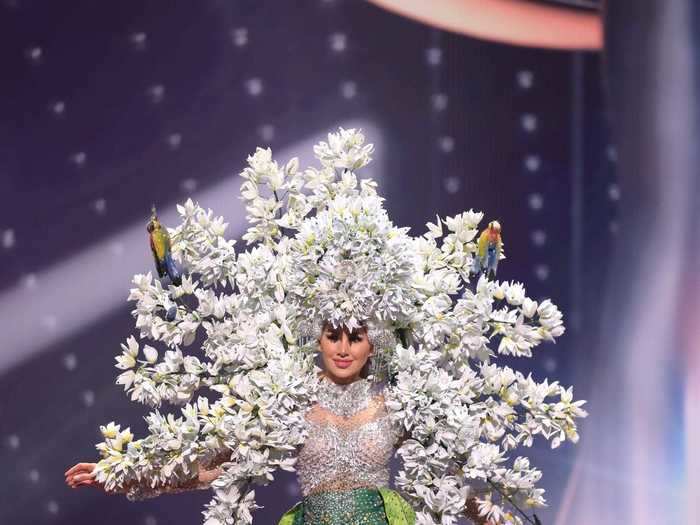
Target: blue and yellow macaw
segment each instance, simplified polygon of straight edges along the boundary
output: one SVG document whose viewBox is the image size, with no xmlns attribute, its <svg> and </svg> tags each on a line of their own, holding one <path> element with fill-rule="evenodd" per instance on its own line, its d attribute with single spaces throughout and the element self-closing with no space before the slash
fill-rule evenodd
<svg viewBox="0 0 700 525">
<path fill-rule="evenodd" d="M 157 217 L 155 206 L 153 204 L 151 218 L 147 225 L 147 230 L 149 234 L 150 245 L 154 258 L 159 278 L 160 277 L 168 276 L 173 284 L 177 286 L 181 285 L 181 273 L 172 257 L 171 248 L 171 240 L 166 228 L 162 226 Z M 167 309 L 166 318 L 167 321 L 174 321 L 177 311 L 176 305 L 172 305 Z"/>
<path fill-rule="evenodd" d="M 158 270 L 158 277 L 164 277 L 167 275 L 175 286 L 182 284 L 182 276 L 173 259 L 172 250 L 170 243 L 170 236 L 157 217 L 155 204 L 151 209 L 151 219 L 146 227 L 151 244 L 151 250 L 156 263 L 156 270 Z"/>
<path fill-rule="evenodd" d="M 495 278 L 497 270 L 498 262 L 502 250 L 501 227 L 498 221 L 490 221 L 486 229 L 482 231 L 479 237 L 477 245 L 477 252 L 473 260 L 472 272 L 476 274 L 482 272 L 486 274 L 488 278 Z"/>
<path fill-rule="evenodd" d="M 181 274 L 172 257 L 171 248 L 171 240 L 166 228 L 162 226 L 157 217 L 156 212 L 155 205 L 153 205 L 151 218 L 147 226 L 147 230 L 149 233 L 150 245 L 154 258 L 159 277 L 168 276 L 174 285 L 179 286 L 181 283 Z"/>
</svg>

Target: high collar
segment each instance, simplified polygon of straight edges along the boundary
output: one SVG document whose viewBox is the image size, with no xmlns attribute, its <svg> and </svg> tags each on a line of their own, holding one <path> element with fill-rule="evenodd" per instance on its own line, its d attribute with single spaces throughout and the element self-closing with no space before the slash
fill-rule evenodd
<svg viewBox="0 0 700 525">
<path fill-rule="evenodd" d="M 319 382 L 318 401 L 320 405 L 338 415 L 349 416 L 366 407 L 371 394 L 370 390 L 371 384 L 366 378 L 360 378 L 348 384 L 339 384 L 334 382 L 325 376 L 322 376 Z"/>
</svg>

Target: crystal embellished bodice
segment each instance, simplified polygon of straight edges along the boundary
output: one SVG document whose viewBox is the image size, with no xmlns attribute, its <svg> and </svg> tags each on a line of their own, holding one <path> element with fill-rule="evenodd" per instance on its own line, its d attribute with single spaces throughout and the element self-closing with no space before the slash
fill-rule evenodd
<svg viewBox="0 0 700 525">
<path fill-rule="evenodd" d="M 297 469 L 303 496 L 330 490 L 346 490 L 363 487 L 378 487 L 389 486 L 389 462 L 399 437 L 398 429 L 391 422 L 385 406 L 381 385 L 376 385 L 365 379 L 359 379 L 347 385 L 336 384 L 324 377 L 320 383 L 318 402 L 309 409 L 305 415 L 308 428 L 308 437 L 299 453 Z"/>
</svg>

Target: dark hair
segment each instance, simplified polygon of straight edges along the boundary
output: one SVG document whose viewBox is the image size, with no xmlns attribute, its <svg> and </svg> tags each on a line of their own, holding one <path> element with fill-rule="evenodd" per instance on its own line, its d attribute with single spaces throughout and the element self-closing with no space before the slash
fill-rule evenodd
<svg viewBox="0 0 700 525">
<path fill-rule="evenodd" d="M 365 379 L 369 376 L 369 372 L 371 363 L 371 356 L 368 356 L 368 357 L 359 374 L 361 378 Z"/>
</svg>

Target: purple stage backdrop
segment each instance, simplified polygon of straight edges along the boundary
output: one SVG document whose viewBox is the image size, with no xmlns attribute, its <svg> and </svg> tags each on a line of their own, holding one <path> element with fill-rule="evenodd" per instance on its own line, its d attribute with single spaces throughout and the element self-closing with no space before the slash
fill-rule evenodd
<svg viewBox="0 0 700 525">
<path fill-rule="evenodd" d="M 534 299 L 549 297 L 562 308 L 567 331 L 557 344 L 542 345 L 533 359 L 508 363 L 541 379 L 548 375 L 574 386 L 575 398 L 588 398 L 594 359 L 591 349 L 601 320 L 598 305 L 607 276 L 609 253 L 620 234 L 617 213 L 621 192 L 615 176 L 616 150 L 609 139 L 600 54 L 516 48 L 440 31 L 359 1 L 309 0 L 291 2 L 206 0 L 175 2 L 6 0 L 0 3 L 0 195 L 0 320 L 3 340 L 0 358 L 0 524 L 198 524 L 209 492 L 178 494 L 136 504 L 89 489 L 72 490 L 65 485 L 63 472 L 77 461 L 96 461 L 99 426 L 113 420 L 143 436 L 147 409 L 128 401 L 115 381 L 114 358 L 122 341 L 135 331 L 127 299 L 132 274 L 154 271 L 145 226 L 154 202 L 169 226 L 174 226 L 175 205 L 190 196 L 229 220 L 231 236 L 240 236 L 245 215 L 236 193 L 246 156 L 259 146 L 269 146 L 281 161 L 296 155 L 311 164 L 312 145 L 340 126 L 362 128 L 378 152 L 368 173 L 378 180 L 394 222 L 422 233 L 426 221 L 472 208 L 501 221 L 508 259 L 499 266 L 499 278 L 523 281 Z M 543 440 L 525 452 L 542 471 L 549 507 L 539 513 L 543 523 L 554 524 L 567 496 L 565 491 L 577 450 L 569 443 L 552 452 Z M 254 523 L 271 524 L 300 497 L 294 476 L 283 472 L 272 484 L 256 491 L 261 506 Z M 583 430 L 581 441 L 597 439 Z"/>
</svg>

